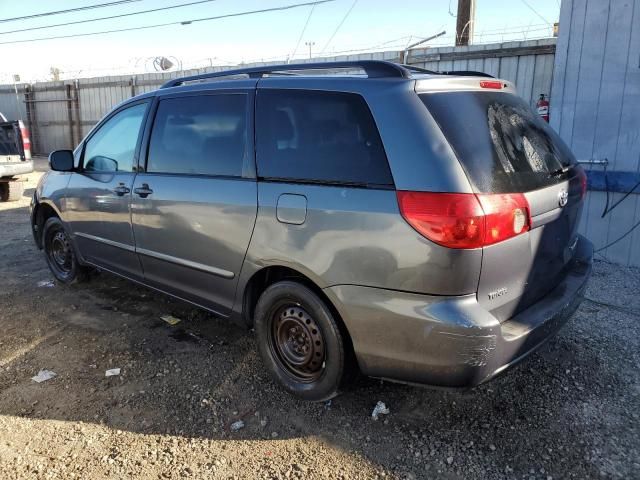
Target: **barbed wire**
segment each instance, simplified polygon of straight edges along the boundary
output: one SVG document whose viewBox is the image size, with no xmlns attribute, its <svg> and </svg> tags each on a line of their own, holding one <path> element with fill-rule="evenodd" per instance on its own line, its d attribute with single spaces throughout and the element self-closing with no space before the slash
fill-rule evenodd
<svg viewBox="0 0 640 480">
<path fill-rule="evenodd" d="M 524 29 L 513 31 L 513 27 L 495 31 L 490 30 L 475 32 L 473 45 L 481 45 L 496 42 L 495 38 L 502 37 L 501 42 L 524 40 L 533 40 L 551 37 L 552 27 Z M 233 60 L 225 59 L 218 57 L 209 57 L 198 59 L 187 59 L 183 61 L 183 70 L 187 70 L 217 66 L 232 66 L 262 62 L 286 61 L 288 56 L 291 60 L 307 58 L 303 52 L 291 58 L 291 52 L 284 52 L 264 57 L 240 58 Z M 132 59 L 125 65 L 119 65 L 99 67 L 65 67 L 60 69 L 60 79 L 78 78 L 82 76 L 101 75 L 124 75 L 129 74 L 136 75 L 158 72 L 146 71 L 143 66 L 136 68 L 132 63 L 137 59 Z M 325 57 L 342 55 L 366 53 L 378 53 L 382 51 L 393 51 L 404 50 L 408 39 L 420 40 L 427 37 L 415 34 L 398 37 L 380 42 L 356 45 L 342 49 L 326 52 Z M 37 73 L 24 80 L 34 82 L 51 80 L 48 66 L 46 72 Z M 426 48 L 448 47 L 452 45 L 453 36 L 448 41 L 427 44 Z M 11 83 L 10 76 L 0 74 L 3 83 Z"/>
</svg>

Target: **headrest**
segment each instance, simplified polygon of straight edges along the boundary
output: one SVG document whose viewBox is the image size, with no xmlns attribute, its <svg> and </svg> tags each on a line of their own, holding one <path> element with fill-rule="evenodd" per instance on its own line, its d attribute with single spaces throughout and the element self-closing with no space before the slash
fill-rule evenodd
<svg viewBox="0 0 640 480">
<path fill-rule="evenodd" d="M 294 130 L 293 125 L 289 116 L 286 111 L 282 110 L 278 110 L 275 112 L 274 125 L 274 134 L 276 141 L 286 141 L 291 140 L 294 134 Z"/>
</svg>

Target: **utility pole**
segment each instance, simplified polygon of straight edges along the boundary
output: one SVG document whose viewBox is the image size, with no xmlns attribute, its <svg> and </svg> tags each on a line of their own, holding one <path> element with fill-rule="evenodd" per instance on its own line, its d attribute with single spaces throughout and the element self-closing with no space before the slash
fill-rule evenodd
<svg viewBox="0 0 640 480">
<path fill-rule="evenodd" d="M 315 44 L 315 42 L 311 41 L 309 42 L 305 42 L 305 45 L 308 46 L 309 50 L 309 59 L 313 58 L 312 57 L 312 48 Z"/>
<path fill-rule="evenodd" d="M 469 44 L 473 37 L 474 24 L 475 20 L 475 0 L 458 0 L 456 31 L 456 37 L 455 46 L 464 46 Z"/>
</svg>

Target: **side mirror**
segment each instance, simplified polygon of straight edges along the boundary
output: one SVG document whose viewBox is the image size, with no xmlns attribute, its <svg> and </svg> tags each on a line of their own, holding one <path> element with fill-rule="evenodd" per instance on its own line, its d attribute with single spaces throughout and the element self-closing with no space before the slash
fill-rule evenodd
<svg viewBox="0 0 640 480">
<path fill-rule="evenodd" d="M 74 170 L 74 158 L 72 150 L 57 150 L 49 153 L 49 164 L 52 170 L 56 171 L 67 172 Z"/>
</svg>

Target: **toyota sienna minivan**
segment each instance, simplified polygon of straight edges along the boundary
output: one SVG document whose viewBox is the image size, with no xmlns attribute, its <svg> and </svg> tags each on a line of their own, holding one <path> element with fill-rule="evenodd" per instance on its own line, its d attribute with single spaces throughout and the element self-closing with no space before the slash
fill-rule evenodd
<svg viewBox="0 0 640 480">
<path fill-rule="evenodd" d="M 476 72 L 434 72 L 386 62 L 364 61 L 258 67 L 199 75 L 169 81 L 158 90 L 125 100 L 95 126 L 74 151 L 58 150 L 49 155 L 51 171 L 42 178 L 32 199 L 31 218 L 35 240 L 56 279 L 64 284 L 84 279 L 89 268 L 99 268 L 168 294 L 255 329 L 259 349 L 267 370 L 287 391 L 303 399 L 319 401 L 334 397 L 357 370 L 371 377 L 445 387 L 469 387 L 487 381 L 524 358 L 559 330 L 576 309 L 591 271 L 592 245 L 577 232 L 586 189 L 586 175 L 562 140 L 515 92 L 513 84 Z"/>
</svg>

